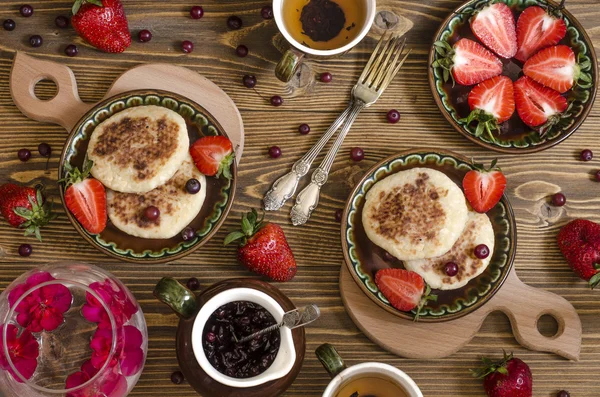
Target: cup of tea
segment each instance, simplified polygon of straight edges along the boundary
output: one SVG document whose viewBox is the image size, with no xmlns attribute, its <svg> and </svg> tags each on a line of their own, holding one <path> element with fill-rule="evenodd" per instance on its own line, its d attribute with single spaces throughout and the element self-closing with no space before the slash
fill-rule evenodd
<svg viewBox="0 0 600 397">
<path fill-rule="evenodd" d="M 368 362 L 347 367 L 335 348 L 329 344 L 323 344 L 317 348 L 315 352 L 318 358 L 332 378 L 322 397 L 343 397 L 362 396 L 385 397 L 423 397 L 422 393 L 414 381 L 404 372 L 388 364 L 373 362 Z"/>
<path fill-rule="evenodd" d="M 306 56 L 319 57 L 330 57 L 347 52 L 359 43 L 368 32 L 374 20 L 376 9 L 376 0 L 273 0 L 273 6 L 274 18 L 279 29 L 291 46 L 286 52 L 276 66 L 275 73 L 280 80 L 287 82 L 291 79 Z"/>
</svg>

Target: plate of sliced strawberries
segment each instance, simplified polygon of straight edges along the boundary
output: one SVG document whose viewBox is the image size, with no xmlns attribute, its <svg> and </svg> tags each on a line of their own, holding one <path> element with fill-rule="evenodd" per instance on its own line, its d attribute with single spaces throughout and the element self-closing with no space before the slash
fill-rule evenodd
<svg viewBox="0 0 600 397">
<path fill-rule="evenodd" d="M 434 99 L 445 117 L 454 128 L 470 140 L 486 148 L 505 153 L 530 153 L 547 149 L 565 140 L 582 124 L 592 108 L 598 84 L 597 59 L 590 39 L 581 25 L 564 7 L 564 1 L 560 4 L 544 0 L 471 0 L 460 7 L 446 19 L 436 34 L 429 58 L 429 79 Z"/>
</svg>

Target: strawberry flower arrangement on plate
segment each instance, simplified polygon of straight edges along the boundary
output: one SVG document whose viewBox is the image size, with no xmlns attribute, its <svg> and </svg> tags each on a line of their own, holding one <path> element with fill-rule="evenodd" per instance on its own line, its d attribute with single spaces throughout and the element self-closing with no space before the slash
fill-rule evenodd
<svg viewBox="0 0 600 397">
<path fill-rule="evenodd" d="M 595 54 L 585 31 L 563 6 L 540 0 L 472 0 L 461 7 L 443 24 L 436 36 L 430 55 L 430 84 L 440 110 L 452 125 L 469 139 L 485 147 L 502 152 L 521 153 L 542 150 L 558 143 L 574 132 L 587 116 L 595 97 L 595 87 L 597 83 Z"/>
</svg>

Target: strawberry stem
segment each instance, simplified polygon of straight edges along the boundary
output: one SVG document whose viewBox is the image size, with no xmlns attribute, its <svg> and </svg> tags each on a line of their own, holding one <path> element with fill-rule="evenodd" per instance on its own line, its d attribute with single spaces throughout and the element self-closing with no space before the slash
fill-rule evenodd
<svg viewBox="0 0 600 397">
<path fill-rule="evenodd" d="M 470 371 L 474 377 L 480 379 L 484 378 L 489 375 L 495 373 L 500 373 L 505 375 L 509 374 L 506 366 L 509 361 L 513 359 L 513 353 L 508 354 L 503 350 L 504 358 L 500 361 L 495 363 L 486 357 L 482 357 L 483 367 L 477 370 L 470 370 Z"/>
<path fill-rule="evenodd" d="M 72 14 L 75 15 L 77 14 L 82 5 L 86 4 L 84 3 L 89 3 L 100 7 L 104 7 L 104 6 L 101 0 L 76 0 L 73 5 L 72 8 Z"/>
<path fill-rule="evenodd" d="M 239 246 L 244 246 L 249 238 L 250 238 L 260 230 L 264 225 L 264 210 L 259 219 L 256 209 L 252 209 L 251 212 L 242 215 L 241 222 L 241 231 L 234 231 L 230 233 L 225 237 L 224 241 L 224 245 L 227 245 L 235 241 L 239 241 Z"/>
<path fill-rule="evenodd" d="M 496 119 L 493 115 L 488 113 L 481 109 L 474 109 L 469 115 L 468 117 L 460 119 L 459 121 L 466 124 L 467 127 L 474 121 L 478 121 L 478 123 L 474 135 L 479 138 L 484 132 L 487 132 L 492 142 L 497 142 L 492 132 L 495 131 L 500 132 L 500 129 Z"/>
<path fill-rule="evenodd" d="M 431 289 L 429 285 L 427 285 L 426 288 L 425 292 L 422 297 L 417 307 L 417 311 L 414 317 L 413 321 L 416 322 L 419 320 L 421 314 L 423 309 L 428 302 L 431 301 L 437 301 L 438 298 L 437 295 L 432 295 L 431 293 Z"/>
</svg>

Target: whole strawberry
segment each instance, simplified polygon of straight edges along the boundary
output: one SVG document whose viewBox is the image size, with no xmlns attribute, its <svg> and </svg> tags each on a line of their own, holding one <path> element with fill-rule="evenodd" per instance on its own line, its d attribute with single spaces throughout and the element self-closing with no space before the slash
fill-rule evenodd
<svg viewBox="0 0 600 397">
<path fill-rule="evenodd" d="M 282 228 L 278 225 L 268 222 L 263 222 L 264 214 L 259 220 L 257 211 L 253 209 L 252 211 L 242 216 L 242 231 L 235 231 L 231 233 L 225 238 L 224 243 L 226 245 L 234 241 L 239 241 L 240 245 L 238 249 L 238 260 L 250 270 L 274 280 L 283 282 L 291 280 L 295 275 L 297 270 L 297 266 L 292 252 L 287 242 Z"/>
<path fill-rule="evenodd" d="M 504 359 L 497 363 L 494 363 L 487 358 L 483 357 L 482 360 L 485 366 L 480 370 L 472 372 L 475 377 L 484 379 L 484 389 L 489 397 L 532 397 L 532 374 L 528 365 L 518 358 L 514 358 L 512 352 L 509 356 L 504 351 Z"/>
<path fill-rule="evenodd" d="M 600 284 L 600 225 L 590 221 L 582 219 L 577 219 L 569 223 L 562 228 L 557 237 L 558 244 L 561 251 L 571 269 L 581 278 L 589 282 L 589 285 L 593 288 Z"/>
<path fill-rule="evenodd" d="M 33 234 L 38 240 L 42 240 L 39 228 L 49 223 L 54 217 L 51 213 L 50 203 L 45 202 L 41 189 L 36 189 L 29 187 L 9 183 L 0 186 L 0 212 L 11 226 L 25 229 L 25 236 Z"/>
<path fill-rule="evenodd" d="M 121 53 L 131 44 L 131 37 L 128 26 L 128 22 L 122 4 L 120 0 L 76 0 L 72 9 L 73 15 L 71 19 L 72 24 L 77 34 L 90 44 L 102 51 L 112 53 Z"/>
</svg>

